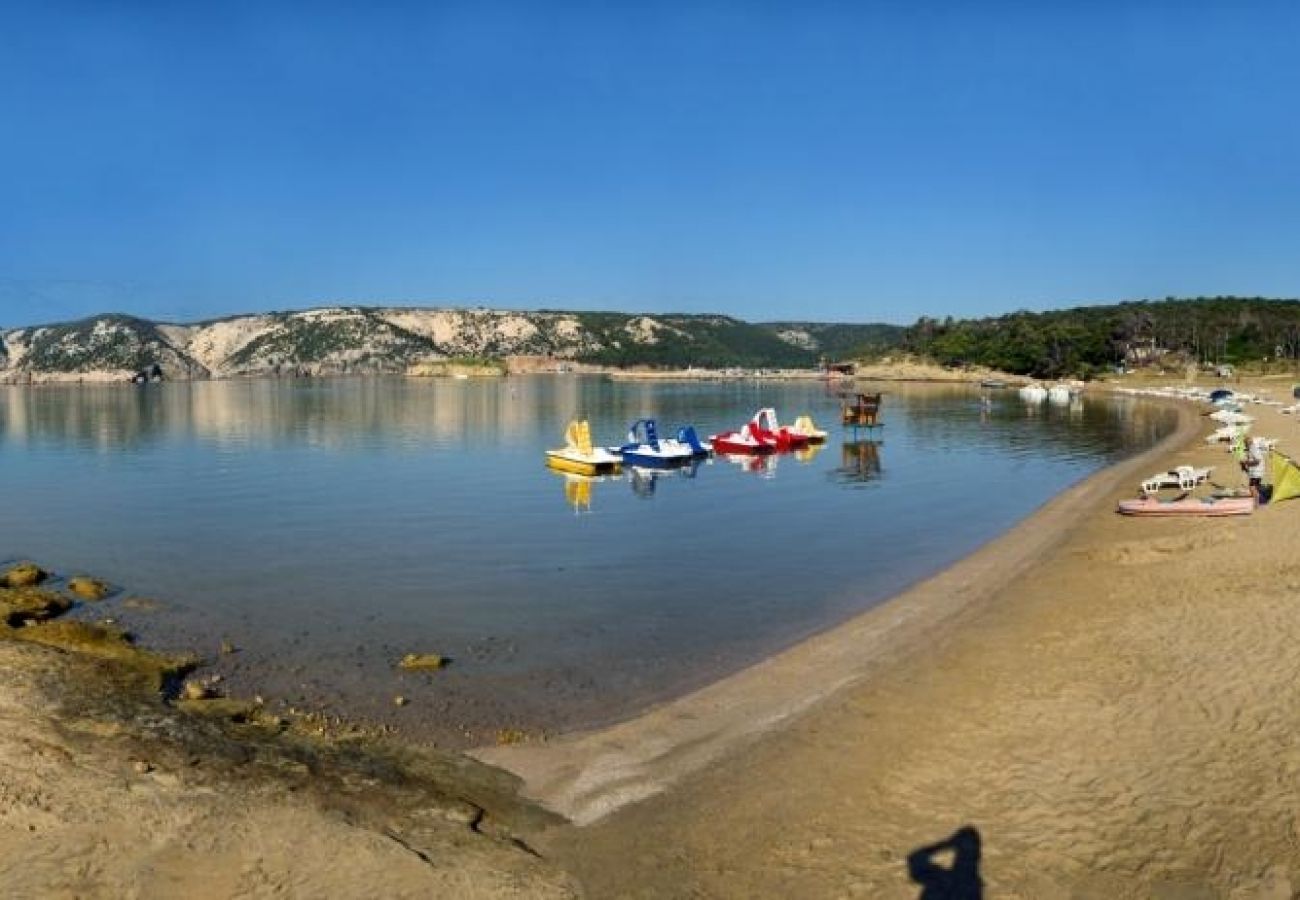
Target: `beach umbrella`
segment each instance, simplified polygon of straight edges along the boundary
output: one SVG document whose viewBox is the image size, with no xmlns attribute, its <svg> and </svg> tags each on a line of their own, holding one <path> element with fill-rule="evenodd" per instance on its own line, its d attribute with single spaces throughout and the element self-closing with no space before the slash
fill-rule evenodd
<svg viewBox="0 0 1300 900">
<path fill-rule="evenodd" d="M 1271 502 L 1276 502 L 1300 496 L 1300 469 L 1295 460 L 1277 451 L 1270 451 L 1270 470 L 1272 486 Z"/>
</svg>

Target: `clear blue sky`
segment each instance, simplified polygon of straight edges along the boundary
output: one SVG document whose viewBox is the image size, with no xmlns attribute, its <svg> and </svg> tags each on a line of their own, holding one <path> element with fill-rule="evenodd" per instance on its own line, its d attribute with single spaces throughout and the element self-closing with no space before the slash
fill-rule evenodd
<svg viewBox="0 0 1300 900">
<path fill-rule="evenodd" d="M 339 301 L 728 312 L 750 319 L 912 320 L 918 315 L 972 315 L 1146 296 L 1230 293 L 1300 296 L 1300 8 L 1244 3 L 552 3 L 539 4 L 115 3 L 0 5 L 0 325 L 45 321 L 112 309 L 175 320 Z"/>
</svg>

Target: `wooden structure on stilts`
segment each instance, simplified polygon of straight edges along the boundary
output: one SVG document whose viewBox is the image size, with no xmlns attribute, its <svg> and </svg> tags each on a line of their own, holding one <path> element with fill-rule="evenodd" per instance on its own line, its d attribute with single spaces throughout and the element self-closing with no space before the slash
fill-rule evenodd
<svg viewBox="0 0 1300 900">
<path fill-rule="evenodd" d="M 871 430 L 882 427 L 884 423 L 879 421 L 879 415 L 882 395 L 878 393 L 871 394 L 863 393 L 857 393 L 852 401 L 846 398 L 842 406 L 842 424 L 847 427 L 852 427 L 855 431 L 860 428 Z"/>
</svg>

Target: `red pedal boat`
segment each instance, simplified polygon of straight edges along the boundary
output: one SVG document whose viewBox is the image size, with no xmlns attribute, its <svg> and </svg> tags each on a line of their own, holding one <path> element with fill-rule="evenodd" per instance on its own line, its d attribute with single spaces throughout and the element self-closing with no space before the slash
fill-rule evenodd
<svg viewBox="0 0 1300 900">
<path fill-rule="evenodd" d="M 712 436 L 710 440 L 716 452 L 727 454 L 747 454 L 788 451 L 805 447 L 809 444 L 810 436 L 780 425 L 773 408 L 765 408 L 759 410 L 746 425 L 739 430 L 720 433 Z"/>
</svg>

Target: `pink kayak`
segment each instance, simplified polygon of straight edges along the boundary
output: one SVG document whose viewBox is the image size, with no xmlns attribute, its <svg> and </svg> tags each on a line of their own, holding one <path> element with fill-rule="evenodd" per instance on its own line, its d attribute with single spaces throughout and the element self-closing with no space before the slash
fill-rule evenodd
<svg viewBox="0 0 1300 900">
<path fill-rule="evenodd" d="M 1141 499 L 1120 501 L 1117 512 L 1125 515 L 1140 516 L 1226 516 L 1251 514 L 1255 508 L 1255 500 L 1250 497 L 1206 498 L 1187 498 L 1163 501 L 1153 497 Z"/>
</svg>

